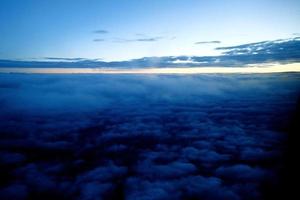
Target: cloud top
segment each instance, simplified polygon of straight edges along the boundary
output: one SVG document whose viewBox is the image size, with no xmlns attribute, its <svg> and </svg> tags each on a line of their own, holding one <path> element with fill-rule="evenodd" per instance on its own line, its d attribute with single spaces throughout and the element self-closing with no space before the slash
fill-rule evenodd
<svg viewBox="0 0 300 200">
<path fill-rule="evenodd" d="M 278 176 L 283 164 L 282 156 L 285 146 L 286 135 L 284 131 L 297 101 L 300 87 L 299 74 L 231 75 L 188 75 L 182 76 L 144 75 L 74 75 L 0 74 L 0 168 L 3 174 L 0 186 L 0 199 L 30 199 L 34 198 L 65 199 L 175 199 L 235 200 L 244 199 L 264 199 L 268 194 L 277 192 Z"/>
</svg>

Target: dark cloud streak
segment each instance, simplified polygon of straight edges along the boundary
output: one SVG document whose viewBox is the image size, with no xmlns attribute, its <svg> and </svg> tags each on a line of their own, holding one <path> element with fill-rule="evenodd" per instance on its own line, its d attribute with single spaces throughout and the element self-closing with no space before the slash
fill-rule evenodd
<svg viewBox="0 0 300 200">
<path fill-rule="evenodd" d="M 95 42 L 101 42 L 105 41 L 105 39 L 97 38 L 92 40 Z"/>
<path fill-rule="evenodd" d="M 97 30 L 93 31 L 93 33 L 98 34 L 105 34 L 109 33 L 109 31 L 102 29 Z"/>
<path fill-rule="evenodd" d="M 118 38 L 114 40 L 114 42 L 119 43 L 123 43 L 138 42 L 156 42 L 162 39 L 164 39 L 164 37 L 160 36 L 156 37 L 141 37 L 134 39 L 126 39 Z"/>
<path fill-rule="evenodd" d="M 85 60 L 85 58 L 72 58 L 58 57 L 45 57 L 43 58 L 49 60 L 64 61 L 78 61 Z"/>
<path fill-rule="evenodd" d="M 220 41 L 216 41 L 218 40 L 214 41 L 203 41 L 195 42 L 196 45 L 209 44 L 219 44 L 222 42 Z"/>
</svg>

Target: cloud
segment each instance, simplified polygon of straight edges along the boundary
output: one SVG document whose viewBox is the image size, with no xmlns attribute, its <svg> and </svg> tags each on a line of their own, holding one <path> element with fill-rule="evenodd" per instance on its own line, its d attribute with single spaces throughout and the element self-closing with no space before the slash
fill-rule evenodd
<svg viewBox="0 0 300 200">
<path fill-rule="evenodd" d="M 197 169 L 193 164 L 185 162 L 180 162 L 178 161 L 162 165 L 153 164 L 150 162 L 144 161 L 146 162 L 140 163 L 138 164 L 136 170 L 139 175 L 143 177 L 154 178 L 163 178 L 161 179 L 168 178 L 174 178 L 188 175 L 192 174 L 197 171 Z"/>
<path fill-rule="evenodd" d="M 186 196 L 189 198 L 195 198 L 202 199 L 215 200 L 219 199 L 230 200 L 237 200 L 241 198 L 227 187 L 222 185 L 222 180 L 215 177 L 208 177 L 196 176 L 191 178 L 187 178 L 187 179 L 183 181 L 186 182 Z"/>
<path fill-rule="evenodd" d="M 96 198 L 97 199 L 105 199 L 105 195 L 108 193 L 112 192 L 113 188 L 113 185 L 109 183 L 108 183 L 91 182 L 81 186 L 80 191 L 80 199 L 83 200 L 92 200 Z"/>
<path fill-rule="evenodd" d="M 97 30 L 93 31 L 93 33 L 98 34 L 105 34 L 109 33 L 109 31 L 102 29 Z"/>
<path fill-rule="evenodd" d="M 115 178 L 120 177 L 126 175 L 127 171 L 126 167 L 122 167 L 116 166 L 110 163 L 108 166 L 99 167 L 97 168 L 87 172 L 79 176 L 77 179 L 78 182 L 82 182 L 99 181 L 105 182 Z"/>
<path fill-rule="evenodd" d="M 284 63 L 282 64 L 300 62 L 300 38 L 298 37 L 287 39 L 283 39 L 271 41 L 265 41 L 254 43 L 239 45 L 235 46 L 221 47 L 216 48 L 216 50 L 221 51 L 222 54 L 218 56 L 176 56 L 154 57 L 147 57 L 123 61 L 118 61 L 106 62 L 93 59 L 73 58 L 50 58 L 51 61 L 29 61 L 7 60 L 0 60 L 0 67 L 69 67 L 77 68 L 84 67 L 93 68 L 97 67 L 122 68 L 145 68 L 154 66 L 163 68 L 170 67 L 199 67 L 203 66 L 207 67 L 211 66 L 232 67 L 240 67 L 259 64 L 276 63 Z M 150 37 L 140 37 L 133 39 L 114 38 L 113 42 L 121 43 L 142 42 L 155 42 L 167 38 L 162 36 L 154 37 Z M 103 39 L 99 39 L 100 42 Z"/>
<path fill-rule="evenodd" d="M 210 167 L 214 166 L 220 162 L 224 162 L 231 159 L 229 155 L 223 155 L 216 152 L 212 150 L 208 149 L 202 149 L 200 150 L 193 147 L 187 147 L 182 150 L 183 155 L 189 160 L 197 163 L 200 165 L 205 165 L 205 167 Z"/>
<path fill-rule="evenodd" d="M 135 39 L 135 41 L 142 42 L 153 42 L 163 39 L 163 37 L 150 37 L 146 38 L 141 38 Z"/>
<path fill-rule="evenodd" d="M 113 41 L 119 43 L 123 43 L 136 42 L 156 42 L 165 38 L 161 36 L 154 37 L 150 37 L 146 36 L 143 35 L 143 37 L 139 37 L 134 39 L 129 39 L 117 38 Z"/>
<path fill-rule="evenodd" d="M 247 165 L 240 164 L 236 165 L 227 167 L 221 167 L 216 170 L 216 175 L 221 177 L 227 180 L 227 179 L 232 180 L 249 182 L 254 181 L 262 180 L 266 179 L 266 172 L 263 170 L 259 168 L 253 168 Z"/>
<path fill-rule="evenodd" d="M 19 200 L 26 199 L 28 194 L 28 187 L 27 189 L 26 185 L 18 184 L 14 184 L 0 190 L 0 195 L 1 199 L 12 199 Z"/>
<path fill-rule="evenodd" d="M 139 38 L 134 40 L 134 41 L 141 42 L 155 42 L 162 39 L 162 37 L 152 37 L 148 38 Z"/>
<path fill-rule="evenodd" d="M 48 60 L 63 61 L 75 61 L 73 62 L 78 61 L 87 60 L 84 58 L 72 58 L 58 57 L 44 57 L 44 59 Z"/>
<path fill-rule="evenodd" d="M 219 44 L 222 42 L 220 41 L 214 40 L 216 41 L 203 41 L 195 42 L 196 45 L 209 44 Z"/>
<path fill-rule="evenodd" d="M 296 105 L 300 89 L 299 74 L 285 73 L 286 74 L 200 75 L 99 75 L 75 74 L 71 75 L 31 74 L 0 74 L 0 169 L 3 174 L 0 186 L 0 198 L 5 199 L 23 199 L 36 197 L 54 199 L 203 199 L 209 200 L 226 199 L 263 199 L 268 193 L 265 187 L 275 191 L 283 164 L 283 154 L 287 137 L 285 130 L 291 114 Z"/>
<path fill-rule="evenodd" d="M 95 42 L 101 42 L 105 41 L 105 39 L 97 38 L 92 40 Z"/>
<path fill-rule="evenodd" d="M 159 40 L 163 39 L 168 40 L 175 40 L 176 38 L 176 36 L 161 36 L 153 37 L 149 36 L 146 34 L 142 34 L 139 33 L 135 35 L 139 37 L 138 38 L 146 40 Z"/>
<path fill-rule="evenodd" d="M 186 177 L 179 179 L 172 179 L 168 181 L 160 180 L 153 181 L 145 180 L 134 177 L 127 180 L 126 199 L 152 199 L 156 200 L 161 199 L 166 199 L 170 198 L 175 200 L 186 199 L 197 199 L 216 200 L 220 199 L 229 200 L 236 200 L 240 199 L 238 195 L 233 191 L 223 186 L 221 180 L 215 177 L 191 176 L 193 177 Z"/>
<path fill-rule="evenodd" d="M 224 54 L 227 55 L 257 55 L 257 57 L 261 56 L 273 55 L 276 59 L 276 56 L 280 56 L 283 58 L 285 57 L 298 58 L 298 57 L 300 50 L 300 39 L 297 37 L 293 37 L 295 38 L 283 40 L 285 39 L 283 39 L 271 41 L 265 41 L 254 43 L 239 45 L 238 46 L 220 47 L 216 48 L 216 50 L 225 50 Z"/>
<path fill-rule="evenodd" d="M 0 152 L 0 163 L 2 163 L 4 165 L 9 165 L 18 164 L 23 162 L 27 159 L 26 158 L 24 155 L 20 153 Z"/>
</svg>

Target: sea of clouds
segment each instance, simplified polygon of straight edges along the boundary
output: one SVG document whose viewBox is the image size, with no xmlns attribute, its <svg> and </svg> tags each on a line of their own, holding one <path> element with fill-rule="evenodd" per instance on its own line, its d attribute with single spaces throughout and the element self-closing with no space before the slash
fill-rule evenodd
<svg viewBox="0 0 300 200">
<path fill-rule="evenodd" d="M 0 74 L 0 199 L 69 199 L 92 200 L 103 199 L 154 200 L 173 199 L 232 200 L 265 199 L 280 183 L 280 170 L 284 165 L 283 160 L 287 136 L 286 132 L 300 93 L 300 74 L 284 73 L 286 74 L 196 75 L 62 75 L 18 74 Z"/>
</svg>

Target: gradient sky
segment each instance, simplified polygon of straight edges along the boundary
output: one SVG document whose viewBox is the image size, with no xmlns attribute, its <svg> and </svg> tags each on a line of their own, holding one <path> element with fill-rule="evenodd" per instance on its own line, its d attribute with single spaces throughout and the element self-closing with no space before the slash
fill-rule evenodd
<svg viewBox="0 0 300 200">
<path fill-rule="evenodd" d="M 214 55 L 219 53 L 213 50 L 216 47 L 283 38 L 287 38 L 300 35 L 300 0 L 234 0 L 230 1 L 224 0 L 212 0 L 208 1 L 192 0 L 109 0 L 103 1 L 97 0 L 0 0 L 0 59 L 23 59 L 27 60 L 38 59 L 44 59 L 45 57 L 102 59 L 106 61 L 117 60 L 124 60 L 149 56 L 208 55 Z"/>
</svg>

